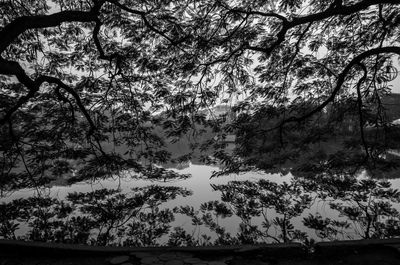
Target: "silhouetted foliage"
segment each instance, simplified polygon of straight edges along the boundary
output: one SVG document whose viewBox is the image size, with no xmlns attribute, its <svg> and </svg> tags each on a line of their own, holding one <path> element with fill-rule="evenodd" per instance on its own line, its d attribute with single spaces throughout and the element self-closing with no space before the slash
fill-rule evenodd
<svg viewBox="0 0 400 265">
<path fill-rule="evenodd" d="M 161 2 L 157 1 L 144 2 L 107 0 L 79 1 L 61 1 L 41 0 L 21 3 L 5 2 L 1 4 L 1 13 L 4 18 L 0 23 L 1 126 L 2 182 L 11 187 L 32 186 L 50 181 L 57 176 L 75 174 L 77 180 L 115 174 L 129 168 L 143 175 L 154 174 L 138 163 L 142 158 L 155 165 L 165 162 L 171 157 L 165 149 L 165 138 L 175 142 L 184 134 L 204 131 L 204 126 L 211 126 L 218 136 L 237 132 L 243 142 L 237 155 L 244 153 L 255 144 L 259 146 L 250 152 L 265 159 L 264 153 L 273 155 L 262 163 L 250 158 L 244 164 L 270 169 L 304 155 L 304 150 L 315 150 L 309 146 L 319 141 L 328 142 L 333 135 L 345 133 L 342 127 L 350 126 L 356 140 L 353 147 L 363 153 L 363 158 L 353 163 L 371 162 L 383 155 L 388 146 L 383 140 L 391 127 L 381 100 L 390 92 L 388 85 L 397 75 L 393 54 L 400 55 L 398 45 L 399 7 L 397 1 L 312 1 L 306 4 L 300 1 L 256 2 L 204 1 L 196 2 L 181 0 Z M 215 116 L 215 123 L 210 124 L 206 115 L 214 116 L 207 110 L 219 102 L 227 103 L 235 96 L 242 98 L 233 105 L 238 120 L 221 128 L 221 123 L 228 118 Z M 237 157 L 231 158 L 218 149 L 214 156 L 224 162 L 229 172 L 244 170 Z M 372 126 L 380 136 L 374 140 L 363 131 Z M 218 148 L 224 146 L 210 140 Z M 161 135 L 154 131 L 164 128 Z"/>
<path fill-rule="evenodd" d="M 225 185 L 215 185 L 213 189 L 221 194 L 221 201 L 211 201 L 202 203 L 198 210 L 191 206 L 178 206 L 172 209 L 167 208 L 162 204 L 181 196 L 191 196 L 190 192 L 184 189 L 170 186 L 164 187 L 155 185 L 141 188 L 135 188 L 130 192 L 126 193 L 116 190 L 103 189 L 85 193 L 69 193 L 65 200 L 42 197 L 33 197 L 15 200 L 0 205 L 0 236 L 7 239 L 14 239 L 100 245 L 150 246 L 162 245 L 183 246 L 253 244 L 265 242 L 298 242 L 309 244 L 315 238 L 295 219 L 300 218 L 304 226 L 313 231 L 318 238 L 325 240 L 337 240 L 361 238 L 390 238 L 400 236 L 400 215 L 394 204 L 400 203 L 400 192 L 385 181 L 328 175 L 310 179 L 296 177 L 287 182 L 279 184 L 266 180 L 260 180 L 256 182 L 244 181 L 232 181 Z M 172 227 L 177 215 L 187 216 L 191 221 L 192 227 Z M 331 217 L 324 217 L 320 208 L 313 209 L 316 204 L 325 206 L 322 211 L 330 211 Z M 235 224 L 234 230 L 230 231 L 226 228 L 227 221 Z"/>
<path fill-rule="evenodd" d="M 1 204 L 1 236 L 7 238 L 19 238 L 15 233 L 24 222 L 31 228 L 23 237 L 31 240 L 96 244 L 156 245 L 161 237 L 166 236 L 176 213 L 190 216 L 195 227 L 204 226 L 216 234 L 215 238 L 175 228 L 168 242 L 173 245 L 193 245 L 255 243 L 265 240 L 280 242 L 302 241 L 311 243 L 303 231 L 293 225 L 292 220 L 301 216 L 315 200 L 331 198 L 330 207 L 350 220 L 338 221 L 310 213 L 303 224 L 315 230 L 320 238 L 333 240 L 345 235 L 351 221 L 363 238 L 398 236 L 398 214 L 391 203 L 398 203 L 398 192 L 372 178 L 390 178 L 398 172 L 400 129 L 392 120 L 398 118 L 386 103 L 391 94 L 390 82 L 397 78 L 396 60 L 400 54 L 400 6 L 398 0 L 214 1 L 169 0 L 164 1 L 104 0 L 39 0 L 35 1 L 1 1 L 0 6 L 0 184 L 1 197 L 22 188 L 36 188 L 62 181 L 69 184 L 82 181 L 129 176 L 136 178 L 165 181 L 190 177 L 161 167 L 169 163 L 180 163 L 183 168 L 189 160 L 200 159 L 207 163 L 218 163 L 221 169 L 212 176 L 258 170 L 269 172 L 292 172 L 295 177 L 290 183 L 278 184 L 265 180 L 254 182 L 234 182 L 213 187 L 222 193 L 222 201 L 206 202 L 198 209 L 183 207 L 163 209 L 160 204 L 177 196 L 188 196 L 190 192 L 174 188 L 153 186 L 135 189 L 130 195 L 114 190 L 101 190 L 88 193 L 71 194 L 64 200 L 36 196 Z M 241 219 L 237 234 L 229 233 L 219 222 L 234 215 Z M 187 151 L 176 156 L 168 151 L 170 144 L 182 142 L 187 141 Z M 227 148 L 227 136 L 236 136 L 235 148 Z M 251 222 L 255 218 L 263 218 L 263 229 Z M 368 172 L 368 180 L 358 178 L 361 172 Z M 229 113 L 218 113 L 219 104 Z M 272 219 L 266 211 L 277 214 Z"/>
</svg>

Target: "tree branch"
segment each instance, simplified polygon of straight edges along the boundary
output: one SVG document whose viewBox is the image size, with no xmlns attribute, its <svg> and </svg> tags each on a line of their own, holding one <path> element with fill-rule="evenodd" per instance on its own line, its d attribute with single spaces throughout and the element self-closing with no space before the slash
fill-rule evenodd
<svg viewBox="0 0 400 265">
<path fill-rule="evenodd" d="M 338 3 L 342 1 L 335 1 L 335 4 L 330 6 L 329 8 L 324 11 L 317 13 L 308 15 L 301 17 L 296 17 L 291 20 L 282 19 L 282 26 L 280 30 L 277 34 L 277 40 L 267 47 L 252 46 L 248 46 L 247 48 L 254 51 L 263 52 L 269 54 L 279 45 L 285 40 L 286 33 L 291 29 L 297 26 L 310 23 L 319 21 L 331 17 L 339 15 L 349 15 L 360 11 L 366 9 L 371 6 L 379 4 L 400 4 L 399 0 L 365 0 L 354 4 L 345 6 Z"/>
<path fill-rule="evenodd" d="M 36 86 L 35 81 L 30 78 L 18 62 L 6 60 L 0 57 L 0 74 L 5 75 L 15 75 L 19 82 L 20 82 L 25 85 L 28 89 L 32 89 Z"/>
<path fill-rule="evenodd" d="M 130 8 L 122 4 L 115 0 L 107 0 L 107 2 L 108 2 L 115 5 L 116 6 L 120 8 L 120 9 L 130 13 L 135 14 L 141 16 L 145 15 L 146 13 L 146 12 L 133 9 Z"/>
<path fill-rule="evenodd" d="M 238 8 L 231 8 L 233 9 L 227 8 L 230 11 L 234 13 L 240 13 L 248 15 L 258 15 L 264 17 L 271 17 L 276 18 L 282 21 L 287 22 L 288 22 L 287 18 L 279 14 L 272 12 L 265 12 L 250 10 L 246 10 Z"/>
<path fill-rule="evenodd" d="M 302 17 L 298 17 L 289 22 L 287 26 L 291 28 L 295 26 L 307 23 L 319 21 L 333 16 L 342 15 L 349 15 L 358 12 L 367 8 L 374 5 L 381 4 L 400 4 L 399 0 L 366 0 L 350 5 L 345 6 L 341 4 L 339 5 L 334 5 L 333 9 L 332 6 L 324 11 Z M 334 2 L 340 2 L 339 0 Z"/>
<path fill-rule="evenodd" d="M 173 45 L 177 45 L 185 41 L 189 36 L 182 37 L 177 40 L 172 39 L 163 32 L 158 29 L 153 25 L 150 22 L 146 16 L 147 14 L 148 16 L 148 12 L 146 12 L 130 8 L 122 4 L 115 0 L 108 0 L 106 1 L 110 3 L 120 8 L 120 9 L 132 14 L 140 16 L 147 28 L 166 39 L 167 40 Z"/>
<path fill-rule="evenodd" d="M 109 60 L 111 64 L 111 60 L 119 55 L 116 52 L 110 55 L 106 55 L 103 49 L 98 36 L 100 30 L 101 24 L 100 20 L 98 19 L 96 19 L 96 23 L 92 34 L 95 45 L 97 49 L 100 54 L 99 58 L 105 60 Z"/>
<path fill-rule="evenodd" d="M 36 80 L 40 80 L 42 82 L 52 83 L 57 85 L 61 88 L 68 92 L 71 96 L 72 95 L 76 102 L 80 110 L 85 117 L 88 122 L 89 122 L 90 128 L 87 136 L 91 136 L 96 129 L 96 127 L 94 123 L 86 109 L 82 102 L 80 97 L 77 92 L 59 79 L 54 77 L 46 76 L 41 76 Z"/>
<path fill-rule="evenodd" d="M 7 111 L 5 115 L 0 120 L 0 125 L 4 125 L 11 118 L 12 114 L 16 111 L 32 98 L 33 98 L 35 94 L 39 89 L 40 83 L 33 80 L 28 76 L 19 63 L 2 59 L 0 57 L 0 74 L 9 75 L 15 75 L 19 82 L 26 86 L 29 91 L 26 95 L 20 97 L 15 105 Z"/>
<path fill-rule="evenodd" d="M 335 87 L 330 96 L 320 105 L 313 110 L 306 114 L 300 117 L 291 117 L 285 120 L 283 120 L 279 126 L 283 126 L 285 123 L 294 122 L 299 122 L 304 120 L 323 110 L 329 103 L 333 101 L 337 94 L 340 90 L 344 82 L 347 75 L 353 67 L 355 65 L 360 64 L 361 61 L 373 55 L 384 53 L 394 53 L 400 55 L 400 47 L 392 46 L 382 47 L 372 49 L 364 52 L 352 59 L 342 72 L 338 75 L 338 79 Z"/>
<path fill-rule="evenodd" d="M 35 80 L 31 79 L 17 62 L 0 59 L 0 74 L 8 75 L 12 75 L 16 76 L 18 80 L 27 87 L 29 91 L 26 95 L 20 97 L 15 105 L 7 111 L 5 115 L 0 119 L 0 125 L 4 125 L 11 117 L 14 113 L 32 98 L 34 97 L 35 93 L 39 91 L 41 84 L 45 82 L 56 84 L 63 89 L 73 96 L 79 108 L 89 123 L 90 125 L 90 129 L 88 133 L 88 136 L 92 135 L 96 127 L 89 114 L 85 108 L 78 94 L 70 87 L 57 78 L 48 76 L 40 76 Z"/>
<path fill-rule="evenodd" d="M 21 34 L 25 31 L 29 29 L 34 29 L 52 27 L 57 26 L 65 22 L 91 22 L 97 19 L 98 8 L 88 11 L 63 11 L 50 15 L 26 16 L 19 17 L 14 20 L 10 23 L 5 26 L 0 32 L 0 54 Z"/>
</svg>

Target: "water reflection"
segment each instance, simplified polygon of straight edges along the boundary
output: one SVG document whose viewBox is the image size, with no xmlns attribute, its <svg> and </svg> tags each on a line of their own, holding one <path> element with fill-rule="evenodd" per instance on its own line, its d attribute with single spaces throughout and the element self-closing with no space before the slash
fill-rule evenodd
<svg viewBox="0 0 400 265">
<path fill-rule="evenodd" d="M 375 159 L 381 167 L 366 170 L 354 163 L 364 159 L 357 147 L 351 152 L 339 150 L 336 142 L 326 142 L 321 146 L 313 145 L 310 152 L 302 154 L 296 164 L 280 163 L 282 155 L 293 154 L 287 150 L 283 153 L 265 153 L 262 148 L 269 148 L 267 143 L 255 146 L 248 135 L 244 137 L 249 143 L 234 151 L 235 144 L 214 142 L 219 148 L 212 153 L 200 148 L 192 149 L 188 142 L 179 142 L 166 146 L 173 156 L 157 166 L 153 164 L 115 156 L 110 160 L 110 153 L 106 157 L 98 156 L 70 174 L 68 165 L 60 161 L 54 164 L 53 180 L 42 178 L 33 180 L 23 172 L 5 175 L 10 178 L 2 178 L 0 186 L 3 190 L 0 207 L 0 238 L 96 245 L 152 246 L 161 245 L 183 246 L 220 245 L 289 242 L 301 242 L 308 245 L 314 240 L 338 240 L 364 238 L 387 238 L 400 236 L 400 192 L 392 187 L 393 181 L 377 180 L 375 176 L 383 176 L 388 179 L 395 177 L 382 169 L 398 164 L 399 159 L 394 150 Z M 235 172 L 235 174 L 209 179 L 222 173 Z M 268 169 L 269 173 L 254 171 L 254 164 L 257 168 Z M 216 140 L 208 135 L 206 142 Z M 240 156 L 241 151 L 249 156 Z M 139 176 L 137 171 L 145 172 Z"/>
<path fill-rule="evenodd" d="M 210 185 L 208 178 L 213 168 L 209 166 L 208 170 L 192 177 L 193 183 L 188 180 L 152 185 L 135 181 L 136 187 L 126 183 L 117 189 L 107 188 L 71 192 L 74 188 L 67 190 L 56 199 L 54 195 L 29 197 L 14 199 L 0 205 L 0 236 L 9 239 L 16 239 L 98 245 L 118 245 L 141 246 L 168 245 L 179 246 L 244 244 L 266 242 L 301 242 L 306 243 L 312 240 L 330 240 L 364 238 L 387 238 L 400 236 L 400 215 L 398 211 L 400 200 L 400 191 L 392 188 L 390 182 L 372 179 L 365 175 L 335 175 L 321 174 L 310 177 L 286 175 L 284 179 L 274 181 L 272 175 L 260 174 L 249 181 L 249 174 L 246 180 L 218 179 Z M 181 173 L 200 171 L 201 166 L 191 165 Z M 208 194 L 201 185 L 208 185 L 210 190 Z M 203 191 L 200 198 L 196 191 Z"/>
<path fill-rule="evenodd" d="M 188 196 L 192 193 L 185 189 L 177 187 L 164 187 L 153 185 L 142 188 L 133 188 L 131 193 L 123 193 L 119 190 L 111 189 L 102 189 L 91 192 L 77 192 L 69 193 L 64 200 L 47 197 L 31 197 L 23 199 L 19 199 L 0 205 L 1 222 L 0 231 L 2 237 L 8 239 L 22 239 L 38 241 L 72 243 L 99 245 L 120 244 L 139 246 L 157 245 L 156 239 L 169 232 L 169 224 L 174 218 L 173 212 L 169 209 L 160 209 L 159 206 L 165 201 L 174 199 L 178 196 Z M 17 236 L 16 232 L 20 225 L 28 226 L 24 235 Z"/>
</svg>

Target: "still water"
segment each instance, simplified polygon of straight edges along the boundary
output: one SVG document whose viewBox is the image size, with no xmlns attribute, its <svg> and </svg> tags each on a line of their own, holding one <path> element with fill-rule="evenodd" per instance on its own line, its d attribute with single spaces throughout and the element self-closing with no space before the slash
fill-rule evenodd
<svg viewBox="0 0 400 265">
<path fill-rule="evenodd" d="M 39 197 L 55 198 L 63 202 L 69 193 L 86 193 L 104 189 L 115 189 L 122 194 L 133 194 L 132 188 L 142 188 L 151 185 L 158 185 L 163 187 L 174 186 L 193 192 L 191 195 L 167 199 L 156 207 L 160 209 L 170 209 L 181 206 L 190 206 L 196 211 L 200 210 L 202 204 L 211 201 L 224 201 L 227 206 L 233 213 L 225 216 L 218 214 L 211 215 L 214 221 L 214 225 L 204 222 L 197 224 L 193 222 L 193 217 L 175 211 L 174 218 L 167 222 L 166 232 L 154 237 L 152 243 L 135 243 L 135 245 L 166 244 L 174 227 L 181 228 L 199 242 L 187 244 L 218 244 L 231 243 L 304 241 L 304 236 L 295 236 L 299 232 L 304 233 L 308 240 L 313 239 L 317 241 L 355 239 L 373 237 L 389 237 L 398 236 L 399 228 L 399 213 L 400 205 L 397 201 L 378 194 L 387 190 L 382 186 L 367 187 L 361 191 L 354 189 L 345 194 L 330 191 L 326 193 L 322 188 L 320 193 L 316 191 L 307 191 L 302 187 L 296 191 L 281 185 L 297 183 L 295 178 L 291 173 L 283 174 L 270 174 L 262 172 L 248 172 L 239 175 L 235 174 L 209 179 L 213 172 L 220 169 L 216 166 L 212 166 L 188 162 L 171 169 L 179 173 L 192 175 L 187 179 L 179 179 L 166 182 L 143 180 L 132 177 L 131 172 L 125 172 L 118 177 L 88 182 L 80 182 L 69 186 L 59 185 L 38 189 L 26 189 L 18 190 L 1 198 L 1 203 L 8 203 L 20 198 Z M 259 194 L 253 195 L 239 189 L 230 189 L 230 196 L 223 196 L 228 193 L 229 185 L 238 181 L 249 181 L 257 184 L 260 180 L 267 180 L 269 185 L 264 185 Z M 16 221 L 19 225 L 15 235 L 25 239 L 33 225 L 25 222 L 20 218 Z M 388 181 L 392 188 L 400 188 L 400 179 L 393 179 Z M 116 239 L 110 240 L 107 244 L 121 243 L 125 236 L 122 232 Z M 357 176 L 356 186 L 363 180 L 369 180 L 364 171 Z M 319 217 L 307 225 L 303 220 L 311 215 Z M 200 220 L 202 214 L 216 211 L 215 207 L 207 209 L 202 212 L 198 212 Z M 310 195 L 310 201 L 302 201 L 305 194 Z M 242 237 L 245 233 L 252 234 L 252 239 Z M 227 233 L 237 239 L 226 239 Z M 200 235 L 207 235 L 208 239 L 203 241 Z M 223 228 L 222 234 L 217 232 L 219 226 Z M 68 217 L 79 215 L 76 211 Z M 255 204 L 260 203 L 268 206 L 263 207 Z M 333 200 L 337 206 L 329 205 Z M 217 238 L 225 238 L 216 243 Z M 97 232 L 92 227 L 92 234 Z M 288 223 L 281 222 L 286 218 Z M 256 208 L 261 210 L 257 212 Z"/>
</svg>

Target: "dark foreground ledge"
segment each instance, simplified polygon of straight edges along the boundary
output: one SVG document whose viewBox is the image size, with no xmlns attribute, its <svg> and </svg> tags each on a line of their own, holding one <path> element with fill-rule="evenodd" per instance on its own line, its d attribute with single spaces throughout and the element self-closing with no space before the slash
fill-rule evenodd
<svg viewBox="0 0 400 265">
<path fill-rule="evenodd" d="M 375 239 L 353 240 L 344 241 L 322 242 L 315 244 L 315 253 L 322 255 L 328 255 L 326 256 L 332 255 L 336 256 L 342 254 L 354 253 L 358 251 L 362 252 L 371 251 L 375 251 L 379 249 L 385 249 L 389 248 L 398 252 L 400 249 L 400 238 L 393 238 L 389 239 Z"/>
<path fill-rule="evenodd" d="M 256 253 L 261 253 L 276 257 L 283 256 L 301 256 L 308 255 L 309 251 L 302 244 L 298 243 L 268 244 L 254 245 L 230 246 L 183 247 L 134 247 L 92 246 L 71 244 L 32 242 L 12 240 L 0 240 L 0 256 L 17 256 L 21 255 L 28 256 L 67 256 L 71 255 L 88 256 L 93 255 L 100 256 L 121 255 L 133 252 L 184 252 L 211 255 L 230 255 L 228 254 L 252 255 Z M 387 248 L 395 250 L 400 249 L 400 238 L 395 239 L 338 241 L 332 242 L 324 242 L 316 243 L 314 247 L 314 255 L 335 255 L 358 251 L 368 251 L 368 249 Z"/>
<path fill-rule="evenodd" d="M 247 245 L 235 246 L 212 246 L 190 247 L 124 247 L 102 246 L 94 246 L 70 244 L 50 243 L 12 240 L 0 240 L 0 256 L 5 256 L 26 255 L 33 256 L 54 255 L 58 256 L 63 255 L 101 255 L 105 256 L 126 254 L 133 252 L 185 252 L 203 254 L 207 254 L 218 253 L 222 255 L 236 253 L 242 255 L 256 253 L 261 252 L 276 256 L 292 254 L 293 256 L 304 255 L 304 247 L 299 243 L 275 244 Z"/>
</svg>

